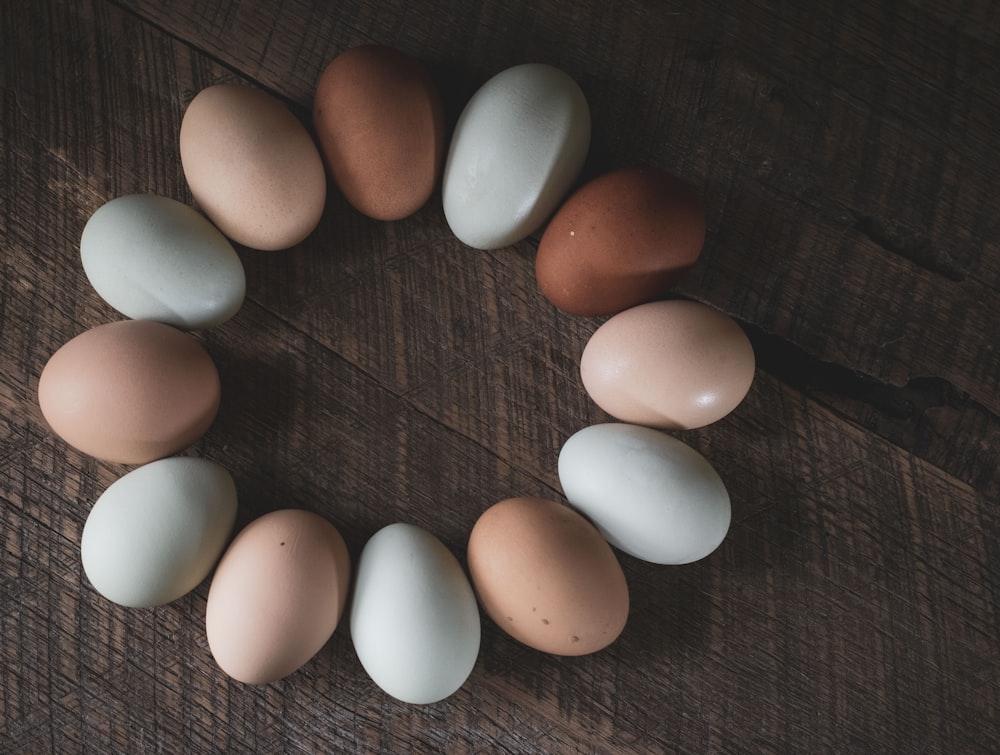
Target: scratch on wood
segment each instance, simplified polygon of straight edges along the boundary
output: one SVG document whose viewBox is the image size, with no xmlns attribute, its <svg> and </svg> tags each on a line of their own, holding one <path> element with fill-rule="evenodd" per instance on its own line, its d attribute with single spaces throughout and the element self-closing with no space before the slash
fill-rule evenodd
<svg viewBox="0 0 1000 755">
<path fill-rule="evenodd" d="M 947 252 L 935 249 L 927 238 L 897 224 L 883 221 L 872 217 L 865 216 L 857 219 L 854 225 L 854 229 L 888 251 L 903 257 L 918 266 L 955 282 L 963 282 L 968 274 Z"/>
</svg>

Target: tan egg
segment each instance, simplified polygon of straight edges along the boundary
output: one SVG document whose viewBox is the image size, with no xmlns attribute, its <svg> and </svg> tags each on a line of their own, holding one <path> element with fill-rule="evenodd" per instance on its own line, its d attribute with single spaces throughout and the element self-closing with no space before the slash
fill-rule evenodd
<svg viewBox="0 0 1000 755">
<path fill-rule="evenodd" d="M 220 402 L 220 382 L 216 367 L 201 344 L 191 336 L 165 324 L 150 321 L 130 320 L 100 325 L 72 339 L 53 354 L 42 371 L 37 391 L 41 411 L 54 432 L 73 447 L 102 460 L 128 464 L 142 464 L 179 452 L 202 436 L 215 418 Z"/>
<path fill-rule="evenodd" d="M 624 629 L 629 609 L 629 596 L 624 574 L 610 546 L 593 525 L 577 512 L 557 502 L 531 497 L 502 500 L 483 513 L 471 532 L 467 554 L 469 570 L 479 601 L 488 615 L 510 636 L 537 650 L 558 655 L 575 656 L 596 652 L 613 642 Z"/>
<path fill-rule="evenodd" d="M 222 84 L 202 90 L 190 103 L 183 117 L 180 132 L 180 152 L 183 170 L 194 198 L 202 210 L 227 237 L 243 245 L 262 250 L 285 249 L 301 242 L 316 228 L 324 209 L 326 196 L 326 178 L 317 148 L 303 125 L 283 103 L 262 91 L 245 86 Z"/>
<path fill-rule="evenodd" d="M 369 217 L 381 220 L 397 220 L 416 212 L 429 198 L 441 173 L 444 141 L 444 117 L 440 96 L 426 69 L 417 61 L 393 49 L 375 45 L 368 45 L 344 51 L 330 63 L 318 81 L 313 108 L 314 127 L 327 170 L 350 204 Z"/>
<path fill-rule="evenodd" d="M 220 668 L 235 680 L 252 684 L 266 684 L 285 677 L 302 667 L 325 645 L 337 627 L 345 605 L 350 582 L 350 563 L 346 544 L 337 529 L 319 514 L 297 509 L 276 510 L 253 521 L 238 534 L 222 558 L 213 577 L 206 606 L 206 630 L 209 647 Z"/>
<path fill-rule="evenodd" d="M 613 316 L 594 333 L 584 350 L 581 362 L 581 376 L 585 389 L 598 406 L 624 422 L 664 429 L 693 429 L 715 422 L 733 411 L 748 393 L 755 374 L 755 356 L 749 340 L 737 323 L 722 312 L 697 302 L 676 300 L 646 303 Z"/>
<path fill-rule="evenodd" d="M 706 231 L 705 210 L 691 186 L 666 172 L 650 168 L 629 168 L 609 172 L 590 181 L 570 196 L 549 222 L 540 240 L 536 260 L 536 276 L 540 290 L 549 301 L 564 312 L 583 316 L 608 315 L 663 296 L 697 260 L 703 247 Z"/>
</svg>

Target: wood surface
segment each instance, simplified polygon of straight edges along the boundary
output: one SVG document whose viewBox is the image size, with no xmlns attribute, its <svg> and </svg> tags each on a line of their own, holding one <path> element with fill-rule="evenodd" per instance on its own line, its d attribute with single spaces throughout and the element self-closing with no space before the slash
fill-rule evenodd
<svg viewBox="0 0 1000 755">
<path fill-rule="evenodd" d="M 0 696 L 0 752 L 817 752 L 984 753 L 1000 749 L 1000 211 L 1000 5 L 989 0 L 949 4 L 915 0 L 528 2 L 203 2 L 0 0 Z M 557 64 L 578 80 L 591 105 L 595 133 L 585 176 L 623 165 L 651 163 L 699 186 L 710 219 L 705 253 L 674 293 L 724 309 L 746 329 L 758 354 L 757 378 L 745 402 L 721 423 L 678 435 L 709 458 L 729 487 L 735 513 L 728 538 L 710 558 L 684 567 L 662 567 L 619 555 L 633 596 L 629 624 L 614 646 L 583 659 L 550 657 L 514 642 L 484 617 L 480 659 L 464 688 L 440 704 L 416 707 L 393 700 L 367 679 L 343 626 L 311 663 L 281 682 L 257 688 L 231 681 L 214 665 L 203 632 L 208 582 L 168 607 L 138 610 L 111 605 L 91 588 L 80 566 L 79 539 L 91 503 L 128 468 L 89 459 L 52 435 L 37 407 L 37 378 L 49 355 L 76 333 L 120 317 L 93 292 L 79 263 L 79 233 L 95 209 L 118 195 L 148 191 L 192 203 L 178 156 L 177 134 L 186 103 L 203 87 L 223 81 L 259 86 L 284 100 L 307 124 L 316 77 L 337 53 L 368 41 L 394 46 L 426 62 L 445 99 L 449 128 L 472 92 L 490 76 L 521 61 Z M 200 335 L 223 376 L 223 408 L 211 431 L 187 452 L 223 463 L 238 481 L 242 523 L 271 509 L 294 506 L 321 512 L 343 532 L 355 560 L 369 535 L 395 520 L 424 525 L 462 559 L 471 525 L 488 505 L 515 494 L 562 498 L 555 466 L 560 446 L 576 429 L 610 419 L 588 400 L 578 376 L 579 353 L 601 319 L 564 316 L 538 294 L 532 265 L 539 235 L 494 253 L 467 249 L 447 230 L 438 193 L 417 215 L 391 224 L 364 219 L 332 191 L 321 226 L 300 246 L 277 254 L 238 248 L 249 278 L 247 302 L 234 320 Z"/>
</svg>

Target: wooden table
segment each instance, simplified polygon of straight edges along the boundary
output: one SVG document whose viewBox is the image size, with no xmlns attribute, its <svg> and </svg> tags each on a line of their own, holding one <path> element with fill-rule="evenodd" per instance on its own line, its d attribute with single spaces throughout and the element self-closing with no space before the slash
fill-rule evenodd
<svg viewBox="0 0 1000 755">
<path fill-rule="evenodd" d="M 926 0 L 777 2 L 351 2 L 24 2 L 0 3 L 0 255 L 0 559 L 0 752 L 660 752 L 984 752 L 1000 748 L 1000 347 L 1000 213 L 1000 5 L 982 0 L 951 6 Z M 705 253 L 674 294 L 708 303 L 736 317 L 756 347 L 758 374 L 746 401 L 726 420 L 677 435 L 711 460 L 730 489 L 735 517 L 724 545 L 705 560 L 683 567 L 657 566 L 620 555 L 633 599 L 629 622 L 618 642 L 593 656 L 560 659 L 521 646 L 484 619 L 480 659 L 463 689 L 442 703 L 412 707 L 387 696 L 366 677 L 343 625 L 310 664 L 279 683 L 256 688 L 231 681 L 213 663 L 203 631 L 208 582 L 172 605 L 142 610 L 114 606 L 94 591 L 82 571 L 78 544 L 89 507 L 128 468 L 93 460 L 52 435 L 36 404 L 37 377 L 49 356 L 72 336 L 119 316 L 90 288 L 79 261 L 79 235 L 92 212 L 115 196 L 149 191 L 191 203 L 176 138 L 185 106 L 200 89 L 220 81 L 257 85 L 283 99 L 307 124 L 316 77 L 338 52 L 369 41 L 394 46 L 424 61 L 443 92 L 450 127 L 470 95 L 491 75 L 522 61 L 554 63 L 578 80 L 592 108 L 594 135 L 586 176 L 624 165 L 650 163 L 697 185 L 710 218 Z M 241 521 L 289 505 L 322 513 L 342 531 L 355 560 L 370 534 L 395 520 L 423 525 L 463 560 L 470 527 L 487 505 L 527 493 L 562 500 L 555 462 L 562 443 L 577 429 L 610 419 L 587 398 L 577 372 L 581 350 L 602 319 L 562 315 L 537 292 L 533 263 L 539 235 L 494 253 L 465 248 L 447 229 L 438 193 L 416 216 L 393 224 L 367 220 L 332 191 L 322 224 L 302 245 L 283 253 L 238 249 L 249 279 L 247 301 L 233 321 L 199 334 L 223 377 L 223 409 L 209 433 L 187 453 L 221 462 L 238 480 Z"/>
</svg>

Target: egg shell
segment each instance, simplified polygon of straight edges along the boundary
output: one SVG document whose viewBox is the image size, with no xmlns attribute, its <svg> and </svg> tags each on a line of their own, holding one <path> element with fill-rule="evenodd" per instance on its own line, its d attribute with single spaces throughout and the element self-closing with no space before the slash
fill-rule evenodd
<svg viewBox="0 0 1000 755">
<path fill-rule="evenodd" d="M 703 205 L 692 187 L 680 179 L 658 169 L 641 167 L 617 170 L 595 178 L 576 191 L 559 209 L 548 224 L 541 238 L 536 257 L 536 275 L 539 289 L 550 302 L 567 313 L 583 316 L 608 315 L 663 296 L 699 258 L 705 240 L 706 223 Z"/>
<path fill-rule="evenodd" d="M 556 655 L 577 656 L 597 652 L 612 643 L 623 631 L 629 610 L 629 596 L 624 574 L 611 548 L 596 529 L 578 513 L 558 502 L 532 497 L 507 498 L 482 513 L 470 533 L 467 556 L 472 581 L 480 603 L 491 619 L 513 638 L 537 650 Z"/>
<path fill-rule="evenodd" d="M 324 209 L 326 196 L 326 177 L 319 152 L 304 126 L 283 103 L 264 92 L 247 86 L 220 84 L 205 88 L 189 103 L 182 120 L 179 138 L 181 162 L 190 189 L 201 210 L 231 239 L 246 246 L 262 250 L 285 249 L 301 242 L 316 228 Z"/>
<path fill-rule="evenodd" d="M 83 267 L 92 286 L 109 305 L 129 318 L 154 320 L 186 329 L 208 328 L 225 322 L 239 310 L 245 295 L 245 274 L 241 261 L 230 243 L 214 225 L 194 209 L 167 197 L 151 195 L 128 195 L 111 200 L 98 209 L 87 222 L 82 234 L 80 247 Z"/>
<path fill-rule="evenodd" d="M 407 703 L 428 704 L 444 699 L 459 689 L 473 670 L 479 651 L 481 630 L 478 606 L 472 589 L 456 557 L 432 534 L 414 525 L 397 523 L 383 528 L 370 538 L 359 559 L 350 615 L 350 629 L 355 650 L 366 672 L 383 691 Z"/>
<path fill-rule="evenodd" d="M 102 460 L 127 464 L 142 464 L 174 454 L 195 442 L 206 432 L 216 416 L 220 401 L 220 377 L 208 353 L 195 338 L 170 326 L 152 321 L 130 320 L 98 325 L 67 342 L 49 359 L 40 376 L 38 386 L 38 401 L 44 417 L 56 434 L 78 450 Z"/>
<path fill-rule="evenodd" d="M 89 513 L 82 533 L 81 556 L 86 575 L 96 590 L 111 601 L 128 607 L 151 607 L 171 602 L 191 591 L 207 577 L 224 549 L 234 524 L 237 511 L 237 491 L 231 475 L 220 465 L 201 458 L 172 457 L 141 466 L 113 482 L 98 499 Z"/>
<path fill-rule="evenodd" d="M 365 215 L 380 220 L 398 220 L 416 212 L 431 196 L 442 169 L 444 145 L 444 117 L 440 94 L 423 64 L 399 51 L 379 45 L 366 45 L 342 52 L 326 67 L 317 84 L 313 109 L 314 128 L 327 171 L 350 204 Z"/>
<path fill-rule="evenodd" d="M 345 606 L 350 583 L 350 563 L 346 544 L 337 529 L 319 514 L 297 509 L 281 509 L 255 519 L 238 534 L 219 562 L 212 580 L 206 608 L 206 631 L 209 647 L 220 668 L 233 679 L 250 684 L 267 684 L 297 671 L 318 653 L 335 631 Z"/>
<path fill-rule="evenodd" d="M 558 471 L 563 490 L 570 504 L 589 519 L 612 545 L 637 558 L 654 563 L 679 565 L 696 561 L 711 554 L 723 541 L 731 522 L 731 503 L 726 487 L 713 467 L 702 455 L 679 440 L 655 429 L 620 423 L 592 425 L 577 432 L 566 441 L 559 454 Z"/>
<path fill-rule="evenodd" d="M 591 128 L 589 107 L 579 85 L 567 74 L 549 65 L 528 63 L 506 69 L 486 82 L 471 98 L 458 119 L 453 133 L 443 176 L 443 202 L 446 219 L 453 233 L 465 244 L 479 249 L 494 249 L 512 244 L 535 232 L 554 211 L 579 174 L 589 149 Z"/>
<path fill-rule="evenodd" d="M 590 338 L 581 358 L 581 379 L 590 397 L 605 411 L 624 422 L 666 429 L 690 429 L 705 426 L 724 417 L 736 408 L 746 396 L 754 377 L 755 361 L 753 349 L 746 335 L 734 320 L 721 312 L 698 302 L 674 300 L 647 303 L 621 312 L 604 323 Z"/>
</svg>

